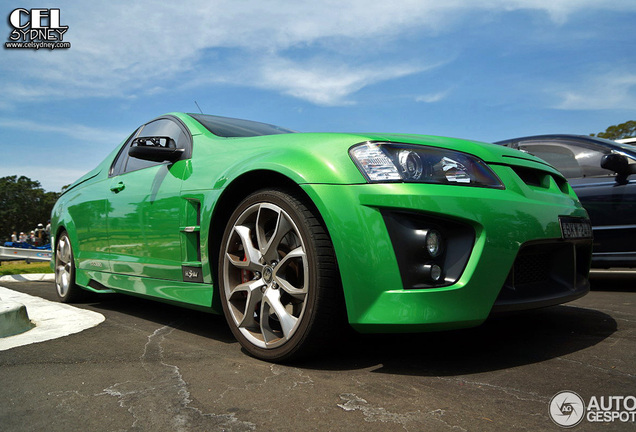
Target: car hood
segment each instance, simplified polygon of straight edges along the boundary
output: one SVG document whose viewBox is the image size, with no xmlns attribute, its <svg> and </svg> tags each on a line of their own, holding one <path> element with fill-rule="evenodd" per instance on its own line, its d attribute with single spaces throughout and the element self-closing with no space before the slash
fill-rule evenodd
<svg viewBox="0 0 636 432">
<path fill-rule="evenodd" d="M 179 114 L 178 116 L 187 122 L 193 134 L 211 137 L 213 141 L 222 140 L 231 148 L 238 151 L 244 149 L 246 145 L 254 149 L 261 146 L 271 149 L 283 147 L 289 149 L 294 149 L 311 154 L 318 159 L 329 157 L 336 158 L 344 156 L 342 149 L 348 150 L 351 146 L 365 141 L 401 143 L 445 148 L 471 154 L 478 157 L 487 163 L 502 164 L 520 164 L 530 166 L 540 166 L 559 173 L 543 160 L 521 151 L 489 143 L 461 139 L 427 135 L 411 134 L 369 133 L 295 133 L 239 138 L 222 138 L 214 136 L 200 124 L 187 115 Z"/>
<path fill-rule="evenodd" d="M 462 139 L 425 135 L 403 134 L 364 134 L 364 137 L 371 141 L 393 142 L 431 146 L 450 149 L 471 154 L 476 156 L 488 163 L 508 164 L 511 163 L 511 159 L 524 160 L 539 163 L 542 165 L 549 166 L 541 159 L 529 154 L 513 149 L 489 143 Z"/>
<path fill-rule="evenodd" d="M 213 159 L 218 163 L 222 158 L 228 168 L 224 176 L 231 179 L 238 173 L 248 170 L 274 170 L 286 175 L 300 183 L 331 183 L 352 184 L 365 181 L 351 159 L 347 151 L 354 145 L 366 142 L 384 142 L 428 146 L 462 152 L 476 156 L 488 164 L 509 165 L 517 165 L 549 171 L 554 174 L 561 176 L 555 169 L 540 159 L 520 151 L 492 144 L 453 138 L 421 135 L 391 134 L 373 133 L 369 134 L 325 133 L 292 133 L 287 134 L 240 138 L 215 138 L 214 141 L 221 140 L 228 156 L 223 156 L 212 146 L 202 151 L 207 153 L 203 159 Z M 235 158 L 237 154 L 241 154 L 240 159 Z M 307 164 L 312 160 L 316 164 Z"/>
</svg>

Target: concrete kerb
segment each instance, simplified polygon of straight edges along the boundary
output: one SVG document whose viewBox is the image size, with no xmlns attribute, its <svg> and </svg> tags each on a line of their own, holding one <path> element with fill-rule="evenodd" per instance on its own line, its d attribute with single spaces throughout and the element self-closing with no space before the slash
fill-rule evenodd
<svg viewBox="0 0 636 432">
<path fill-rule="evenodd" d="M 35 325 L 30 319 L 25 305 L 14 301 L 4 301 L 0 297 L 0 338 L 16 335 L 32 329 Z M 0 282 L 13 282 L 36 281 L 54 281 L 54 274 L 25 274 L 23 275 L 8 275 L 0 277 Z"/>
<path fill-rule="evenodd" d="M 0 337 L 0 351 L 6 350 L 25 345 L 42 342 L 74 334 L 96 326 L 104 321 L 105 317 L 100 313 L 58 302 L 50 301 L 40 297 L 31 295 L 0 286 L 0 305 L 12 303 L 26 306 L 28 310 L 28 319 L 35 325 L 30 330 L 10 336 Z M 0 321 L 5 319 L 4 314 L 0 314 Z"/>
<path fill-rule="evenodd" d="M 31 329 L 35 326 L 29 318 L 27 311 L 26 306 L 20 303 L 9 301 L 3 301 L 0 297 L 0 338 L 11 336 L 25 332 Z"/>
</svg>

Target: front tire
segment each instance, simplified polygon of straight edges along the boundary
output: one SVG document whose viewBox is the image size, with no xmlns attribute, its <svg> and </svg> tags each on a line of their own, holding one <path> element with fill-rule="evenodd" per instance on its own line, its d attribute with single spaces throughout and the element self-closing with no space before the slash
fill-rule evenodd
<svg viewBox="0 0 636 432">
<path fill-rule="evenodd" d="M 71 243 L 67 233 L 63 232 L 59 237 L 56 245 L 55 264 L 55 282 L 57 294 L 60 301 L 64 303 L 72 303 L 80 301 L 86 298 L 87 292 L 75 284 L 75 269 L 74 258 Z"/>
<path fill-rule="evenodd" d="M 332 342 L 339 321 L 336 317 L 341 309 L 338 271 L 331 241 L 316 214 L 295 195 L 279 190 L 263 190 L 248 196 L 231 215 L 223 236 L 219 257 L 219 269 L 220 295 L 225 316 L 233 333 L 244 349 L 257 358 L 269 361 L 283 361 L 299 358 L 320 347 L 322 341 Z"/>
</svg>

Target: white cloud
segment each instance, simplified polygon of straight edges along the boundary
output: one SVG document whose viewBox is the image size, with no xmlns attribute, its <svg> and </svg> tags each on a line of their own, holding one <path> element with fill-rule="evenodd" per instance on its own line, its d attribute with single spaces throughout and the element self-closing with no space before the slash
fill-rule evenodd
<svg viewBox="0 0 636 432">
<path fill-rule="evenodd" d="M 554 108 L 565 110 L 588 110 L 611 109 L 636 109 L 636 73 L 626 72 L 612 72 L 592 77 L 577 85 L 567 84 L 566 89 L 556 90 L 551 90 L 561 99 Z"/>
<path fill-rule="evenodd" d="M 636 3 L 632 0 L 529 0 L 488 0 L 480 3 L 483 7 L 495 9 L 499 8 L 506 11 L 523 10 L 531 10 L 542 11 L 548 14 L 551 20 L 558 24 L 562 24 L 566 22 L 571 15 L 580 11 L 608 10 L 619 11 L 632 11 L 636 10 Z"/>
<path fill-rule="evenodd" d="M 5 118 L 0 118 L 0 127 L 11 129 L 16 129 L 50 133 L 58 134 L 82 141 L 92 143 L 103 143 L 112 146 L 123 141 L 128 135 L 122 132 L 71 124 L 61 125 L 54 125 L 28 120 L 24 120 Z"/>
<path fill-rule="evenodd" d="M 38 132 L 46 134 L 49 138 L 42 141 L 61 142 L 68 143 L 69 139 L 78 141 L 80 143 L 69 144 L 68 148 L 76 148 L 71 159 L 67 150 L 61 152 L 30 142 L 22 147 L 14 149 L 18 154 L 5 155 L 5 159 L 0 166 L 0 176 L 23 175 L 40 182 L 43 188 L 48 191 L 60 191 L 63 186 L 71 183 L 76 180 L 97 164 L 121 142 L 125 139 L 130 131 L 124 132 L 75 124 L 52 125 L 40 121 L 0 118 L 0 130 L 14 129 L 20 131 Z M 39 154 L 35 157 L 29 156 L 28 152 L 38 147 Z M 61 136 L 63 139 L 55 139 L 53 135 Z"/>
<path fill-rule="evenodd" d="M 445 99 L 450 93 L 452 89 L 448 89 L 443 91 L 418 96 L 415 98 L 416 102 L 430 103 L 434 103 L 439 102 Z"/>
<path fill-rule="evenodd" d="M 278 57 L 269 57 L 263 59 L 255 68 L 250 79 L 258 80 L 260 87 L 279 91 L 282 93 L 320 105 L 344 105 L 354 103 L 347 98 L 352 94 L 365 87 L 376 83 L 421 72 L 431 68 L 414 64 L 386 65 L 379 63 L 349 65 L 327 59 L 312 59 L 300 62 Z"/>
<path fill-rule="evenodd" d="M 60 1 L 54 5 L 61 9 L 61 24 L 70 26 L 65 39 L 73 44 L 70 49 L 51 52 L 31 52 L 4 50 L 2 68 L 6 77 L 0 91 L 10 101 L 37 100 L 42 98 L 129 97 L 170 86 L 186 77 L 195 81 L 235 81 L 234 77 L 244 77 L 241 85 L 269 89 L 320 104 L 342 104 L 351 102 L 350 95 L 368 85 L 422 71 L 440 59 L 425 59 L 416 64 L 411 60 L 395 60 L 390 57 L 399 48 L 398 38 L 410 32 L 438 33 L 448 30 L 476 12 L 495 14 L 518 9 L 543 11 L 555 22 L 564 23 L 573 12 L 593 9 L 636 10 L 636 2 L 629 0 L 453 0 L 396 0 L 392 2 L 371 0 L 295 2 L 280 0 L 261 1 L 199 0 L 183 3 L 117 0 L 105 2 L 93 2 L 88 9 L 78 2 Z M 210 64 L 209 59 L 218 50 L 239 53 L 245 61 L 226 72 L 223 65 Z M 309 50 L 321 53 L 327 61 L 322 66 L 302 58 Z M 350 65 L 376 65 L 375 70 L 356 70 Z M 376 67 L 381 55 L 391 66 Z M 275 69 L 277 63 L 288 67 Z"/>
</svg>

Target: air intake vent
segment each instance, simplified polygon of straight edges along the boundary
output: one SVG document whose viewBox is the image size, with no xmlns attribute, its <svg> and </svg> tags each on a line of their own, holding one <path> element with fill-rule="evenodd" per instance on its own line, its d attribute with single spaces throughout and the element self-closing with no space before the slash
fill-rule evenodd
<svg viewBox="0 0 636 432">
<path fill-rule="evenodd" d="M 526 184 L 531 186 L 542 187 L 545 180 L 546 174 L 545 172 L 533 169 L 528 168 L 516 167 L 512 167 L 516 173 L 522 180 Z"/>
<path fill-rule="evenodd" d="M 559 189 L 562 193 L 569 194 L 567 180 L 560 176 L 551 174 L 550 172 L 531 168 L 516 166 L 511 167 L 524 183 L 529 186 L 549 189 L 551 184 L 551 178 L 555 182 Z"/>
</svg>

